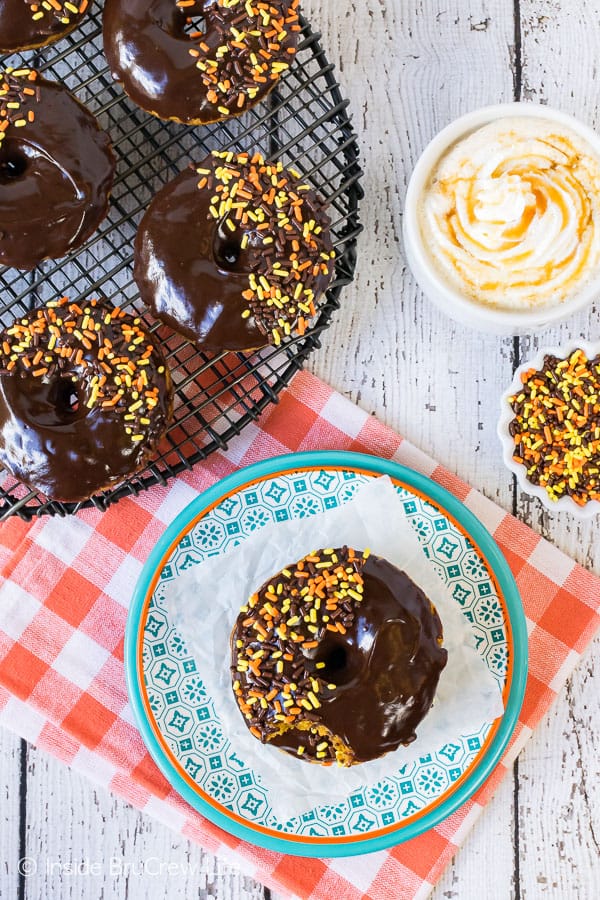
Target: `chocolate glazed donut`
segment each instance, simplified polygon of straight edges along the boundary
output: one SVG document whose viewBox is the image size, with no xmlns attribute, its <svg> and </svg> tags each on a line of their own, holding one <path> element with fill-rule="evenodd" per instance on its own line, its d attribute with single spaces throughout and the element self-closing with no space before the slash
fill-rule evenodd
<svg viewBox="0 0 600 900">
<path fill-rule="evenodd" d="M 54 0 L 50 4 L 48 0 L 0 0 L 0 54 L 39 48 L 67 35 L 80 23 L 90 6 L 88 0 Z"/>
<path fill-rule="evenodd" d="M 95 299 L 76 304 L 64 298 L 21 317 L 0 334 L 0 462 L 20 480 L 54 500 L 77 502 L 115 485 L 144 466 L 166 430 L 171 415 L 173 396 L 171 380 L 162 352 L 138 319 Z"/>
<path fill-rule="evenodd" d="M 332 281 L 334 253 L 329 230 L 330 221 L 317 194 L 279 163 L 268 163 L 259 155 L 214 152 L 197 167 L 185 171 L 156 195 L 141 222 L 136 239 L 134 275 L 143 299 L 155 315 L 204 349 L 212 351 L 257 349 L 270 343 L 277 345 L 294 331 L 302 335 L 311 317 L 315 315 L 317 299 Z"/>
<path fill-rule="evenodd" d="M 430 709 L 441 672 L 447 661 L 447 652 L 442 646 L 442 626 L 433 604 L 405 573 L 383 559 L 345 547 L 317 551 L 268 580 L 242 609 L 231 636 L 233 692 L 249 729 L 258 739 L 308 761 L 347 766 L 376 758 L 416 739 L 415 729 Z"/>
<path fill-rule="evenodd" d="M 106 0 L 104 11 L 104 48 L 114 78 L 122 83 L 125 91 L 138 106 L 162 119 L 191 124 L 204 124 L 241 114 L 266 96 L 289 65 L 295 53 L 300 28 L 297 10 L 299 0 L 150 0 Z M 192 31 L 193 18 L 203 18 L 202 31 Z"/>
<path fill-rule="evenodd" d="M 45 258 L 57 258 L 82 245 L 97 228 L 107 212 L 115 165 L 109 136 L 101 130 L 94 116 L 61 85 L 41 78 L 33 69 L 13 70 L 0 72 L 0 264 L 29 271 Z"/>
</svg>

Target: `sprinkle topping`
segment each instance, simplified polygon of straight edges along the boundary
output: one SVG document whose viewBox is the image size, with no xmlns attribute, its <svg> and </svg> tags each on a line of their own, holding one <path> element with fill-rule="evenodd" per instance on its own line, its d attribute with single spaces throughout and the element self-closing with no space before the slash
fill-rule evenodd
<svg viewBox="0 0 600 900">
<path fill-rule="evenodd" d="M 99 408 L 124 412 L 125 430 L 133 443 L 145 441 L 153 409 L 159 404 L 159 388 L 149 383 L 148 370 L 153 354 L 156 362 L 156 350 L 139 318 L 134 318 L 121 310 L 93 299 L 79 305 L 64 298 L 54 301 L 18 320 L 0 334 L 0 374 L 12 374 L 40 379 L 45 383 L 58 379 L 70 380 L 83 388 L 73 412 L 80 403 L 90 410 Z M 160 364 L 157 372 L 166 374 L 165 367 Z"/>
<path fill-rule="evenodd" d="M 198 189 L 213 192 L 210 215 L 233 240 L 239 239 L 241 252 L 246 251 L 250 244 L 259 250 L 254 268 L 248 277 L 248 289 L 242 294 L 248 305 L 242 314 L 245 319 L 252 316 L 263 333 L 277 346 L 295 329 L 298 334 L 304 334 L 310 317 L 316 314 L 315 302 L 328 285 L 333 272 L 332 261 L 335 257 L 329 235 L 329 218 L 307 193 L 311 190 L 293 170 L 285 170 L 282 164 L 266 162 L 260 154 L 251 155 L 213 151 L 211 165 L 195 169 L 199 176 Z"/>
<path fill-rule="evenodd" d="M 253 101 L 261 89 L 277 80 L 290 64 L 286 59 L 296 54 L 295 41 L 290 40 L 300 29 L 298 11 L 299 0 L 217 0 L 210 10 L 212 28 L 221 42 L 210 47 L 203 32 L 194 32 L 190 36 L 195 45 L 189 52 L 195 61 L 208 92 L 207 98 L 223 116 L 241 112 L 248 100 Z M 176 0 L 177 7 L 185 12 L 197 6 L 197 0 Z"/>
<path fill-rule="evenodd" d="M 333 736 L 320 726 L 318 711 L 322 700 L 337 688 L 327 674 L 327 664 L 319 660 L 317 648 L 327 632 L 343 636 L 354 621 L 356 605 L 362 601 L 363 589 L 362 569 L 371 552 L 360 553 L 348 547 L 315 551 L 280 573 L 277 578 L 253 595 L 242 609 L 232 636 L 232 681 L 237 702 L 251 732 L 263 742 L 302 724 L 306 734 L 298 752 L 301 757 L 309 745 L 318 761 L 325 764 L 337 761 L 340 749 Z"/>
<path fill-rule="evenodd" d="M 582 350 L 576 350 L 566 360 L 547 355 L 542 370 L 530 369 L 522 374 L 523 389 L 509 399 L 515 416 L 510 425 L 510 433 L 515 443 L 514 460 L 526 467 L 528 481 L 544 488 L 551 500 L 557 501 L 561 496 L 569 496 L 581 507 L 591 500 L 600 500 L 600 355 L 590 361 Z"/>
<path fill-rule="evenodd" d="M 32 19 L 37 22 L 44 20 L 49 24 L 55 21 L 62 25 L 67 26 L 73 23 L 76 17 L 82 16 L 86 11 L 89 4 L 89 0 L 80 0 L 76 2 L 53 0 L 25 0 L 31 11 Z"/>
<path fill-rule="evenodd" d="M 39 88 L 35 83 L 38 77 L 38 73 L 31 69 L 25 68 L 19 69 L 8 68 L 0 71 L 0 148 L 10 126 L 17 128 L 25 126 L 30 122 L 34 121 L 35 113 L 33 109 L 24 110 L 25 105 L 30 98 L 39 103 Z"/>
</svg>

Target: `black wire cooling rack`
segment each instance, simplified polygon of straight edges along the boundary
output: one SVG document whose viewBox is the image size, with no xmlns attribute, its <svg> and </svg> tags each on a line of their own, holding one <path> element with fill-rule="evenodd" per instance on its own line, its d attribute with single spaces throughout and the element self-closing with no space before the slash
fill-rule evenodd
<svg viewBox="0 0 600 900">
<path fill-rule="evenodd" d="M 51 501 L 6 474 L 0 480 L 0 519 L 15 514 L 26 520 L 45 514 L 65 516 L 91 504 L 102 511 L 112 503 L 165 481 L 208 457 L 214 450 L 227 448 L 228 442 L 272 403 L 320 342 L 320 336 L 338 307 L 341 289 L 352 281 L 356 262 L 356 240 L 359 234 L 358 203 L 362 196 L 357 142 L 334 71 L 321 46 L 319 36 L 304 19 L 296 60 L 266 101 L 238 119 L 196 129 L 162 122 L 139 110 L 113 81 L 102 51 L 101 12 L 97 10 L 70 37 L 36 54 L 15 54 L 0 61 L 1 66 L 29 64 L 63 83 L 98 116 L 101 126 L 111 134 L 118 163 L 109 216 L 85 248 L 62 260 L 45 262 L 31 274 L 0 268 L 0 320 L 3 325 L 44 302 L 67 294 L 72 301 L 99 295 L 143 315 L 151 330 L 158 329 L 176 384 L 174 420 L 155 457 L 140 474 L 80 505 Z M 280 346 L 253 353 L 204 354 L 181 337 L 148 318 L 132 278 L 132 251 L 137 225 L 152 196 L 191 161 L 199 161 L 212 149 L 256 150 L 297 170 L 328 201 L 337 258 L 334 281 L 321 303 L 315 325 L 302 336 L 289 338 Z"/>
</svg>

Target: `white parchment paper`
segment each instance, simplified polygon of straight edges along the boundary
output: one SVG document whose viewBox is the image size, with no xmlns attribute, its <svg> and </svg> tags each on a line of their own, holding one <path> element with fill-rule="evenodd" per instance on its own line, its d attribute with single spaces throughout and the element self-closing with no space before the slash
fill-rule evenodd
<svg viewBox="0 0 600 900">
<path fill-rule="evenodd" d="M 435 752 L 448 741 L 479 730 L 504 712 L 499 685 L 476 650 L 470 625 L 422 549 L 390 479 L 386 475 L 362 485 L 353 499 L 340 507 L 306 519 L 267 524 L 236 547 L 219 556 L 206 559 L 164 586 L 165 596 L 176 627 L 192 653 L 221 723 L 237 754 L 255 773 L 268 793 L 273 812 L 282 822 L 317 805 L 337 803 L 359 788 L 373 784 L 424 754 Z M 267 579 L 313 550 L 345 544 L 359 550 L 367 548 L 406 571 L 436 606 L 444 628 L 444 645 L 448 651 L 448 663 L 441 675 L 433 707 L 417 729 L 417 741 L 384 757 L 346 769 L 309 764 L 271 746 L 263 745 L 250 734 L 234 699 L 230 675 L 230 635 L 241 606 Z"/>
</svg>

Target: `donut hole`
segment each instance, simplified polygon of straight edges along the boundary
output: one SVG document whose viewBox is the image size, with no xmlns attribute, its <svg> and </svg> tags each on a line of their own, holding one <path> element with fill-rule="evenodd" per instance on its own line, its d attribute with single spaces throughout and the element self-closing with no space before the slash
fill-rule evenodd
<svg viewBox="0 0 600 900">
<path fill-rule="evenodd" d="M 343 684 L 351 679 L 355 673 L 355 667 L 352 662 L 349 646 L 334 639 L 332 640 L 323 640 L 318 649 L 315 663 L 325 663 L 324 667 L 314 668 L 320 677 L 337 685 Z"/>
<path fill-rule="evenodd" d="M 336 675 L 344 671 L 347 665 L 347 650 L 342 646 L 338 646 L 331 649 L 327 657 L 323 660 L 325 663 L 325 674 L 328 676 Z"/>
<path fill-rule="evenodd" d="M 29 161 L 27 155 L 19 145 L 15 142 L 5 139 L 0 154 L 0 183 L 6 184 L 16 179 L 20 178 L 26 173 Z"/>
<path fill-rule="evenodd" d="M 193 41 L 197 40 L 205 33 L 204 18 L 202 15 L 196 15 L 194 16 L 187 16 L 184 28 L 184 33 Z"/>
<path fill-rule="evenodd" d="M 76 384 L 68 378 L 60 378 L 54 384 L 51 398 L 57 413 L 62 416 L 71 416 L 76 415 L 79 410 L 80 400 Z"/>
<path fill-rule="evenodd" d="M 215 230 L 213 242 L 213 253 L 215 262 L 221 271 L 229 273 L 249 273 L 255 271 L 265 250 L 261 233 L 242 229 L 236 225 L 232 231 L 224 219 Z"/>
<path fill-rule="evenodd" d="M 232 232 L 221 224 L 215 233 L 213 245 L 213 252 L 215 261 L 217 265 L 222 271 L 229 272 L 241 272 L 246 271 L 247 267 L 246 265 L 248 253 L 242 249 L 242 240 L 243 232 L 239 231 Z"/>
<path fill-rule="evenodd" d="M 200 36 L 205 34 L 206 30 L 205 17 L 203 12 L 204 6 L 204 0 L 200 0 L 200 2 L 196 2 L 192 5 L 181 10 L 182 28 L 183 32 L 190 40 L 195 41 L 200 39 Z"/>
<path fill-rule="evenodd" d="M 87 388 L 79 381 L 73 381 L 71 377 L 56 375 L 48 380 L 38 377 L 32 377 L 27 380 L 26 391 L 20 385 L 20 379 L 12 379 L 20 393 L 15 403 L 22 411 L 23 419 L 35 426 L 59 430 L 70 429 L 78 420 L 82 420 L 91 413 L 86 404 Z"/>
<path fill-rule="evenodd" d="M 84 418 L 89 414 L 90 410 L 86 404 L 86 389 L 80 380 L 75 380 L 71 377 L 59 377 L 51 380 L 48 385 L 47 402 L 49 410 L 57 425 L 66 424 Z"/>
<path fill-rule="evenodd" d="M 232 241 L 220 243 L 216 249 L 215 258 L 220 267 L 229 270 L 234 271 L 239 261 L 241 254 L 241 247 L 239 243 Z"/>
</svg>

